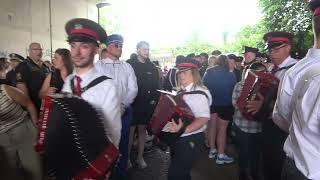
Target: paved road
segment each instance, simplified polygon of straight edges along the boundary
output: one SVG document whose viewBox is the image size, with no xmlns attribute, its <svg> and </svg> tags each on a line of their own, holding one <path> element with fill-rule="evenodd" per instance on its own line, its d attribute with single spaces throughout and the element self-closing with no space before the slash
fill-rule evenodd
<svg viewBox="0 0 320 180">
<path fill-rule="evenodd" d="M 166 180 L 167 172 L 170 161 L 170 155 L 162 151 L 156 147 L 153 147 L 149 153 L 145 153 L 144 157 L 146 162 L 149 166 L 145 169 L 141 170 L 135 168 L 131 168 L 129 172 L 129 180 Z M 203 150 L 201 154 L 196 162 L 191 174 L 193 180 L 213 180 L 211 179 L 220 180 L 237 180 L 237 170 L 236 172 L 237 167 L 236 163 L 228 165 L 216 165 L 214 161 L 207 158 L 208 153 L 207 149 L 203 148 Z M 229 146 L 228 151 L 230 155 L 235 156 L 234 147 L 231 145 L 227 145 Z"/>
</svg>

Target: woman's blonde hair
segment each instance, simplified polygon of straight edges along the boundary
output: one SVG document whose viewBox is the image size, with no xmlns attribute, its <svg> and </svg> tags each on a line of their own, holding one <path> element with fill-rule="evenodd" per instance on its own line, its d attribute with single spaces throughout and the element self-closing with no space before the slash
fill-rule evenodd
<svg viewBox="0 0 320 180">
<path fill-rule="evenodd" d="M 205 89 L 207 89 L 206 86 L 203 85 L 202 79 L 201 77 L 198 69 L 191 69 L 191 71 L 193 79 L 193 85 L 192 89 L 195 89 L 197 87 L 201 87 Z M 182 84 L 181 83 L 179 77 L 178 79 L 178 89 L 180 90 Z"/>
<path fill-rule="evenodd" d="M 208 65 L 209 67 L 213 67 L 216 62 L 218 57 L 214 55 L 211 55 L 208 60 Z"/>
</svg>

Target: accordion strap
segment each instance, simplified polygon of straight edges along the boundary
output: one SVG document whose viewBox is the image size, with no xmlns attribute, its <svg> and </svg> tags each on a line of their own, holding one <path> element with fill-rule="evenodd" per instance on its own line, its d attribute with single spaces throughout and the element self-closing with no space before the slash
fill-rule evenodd
<svg viewBox="0 0 320 180">
<path fill-rule="evenodd" d="M 295 64 L 295 63 L 288 66 L 282 67 L 274 71 L 273 73 L 279 72 L 280 71 L 289 69 L 295 65 Z"/>
<path fill-rule="evenodd" d="M 208 99 L 209 99 L 208 95 L 203 91 L 199 90 L 196 90 L 192 91 L 188 91 L 190 92 L 182 91 L 178 93 L 180 102 L 179 101 L 178 104 L 179 107 L 179 103 L 180 105 L 182 101 L 183 102 L 184 102 L 183 97 L 184 95 L 189 94 L 198 94 L 203 95 Z M 179 137 L 185 132 L 186 128 L 190 123 L 191 122 L 185 122 L 182 127 L 177 133 L 178 136 L 176 137 Z M 181 115 L 184 113 L 179 109 L 181 108 L 177 107 L 176 105 L 175 111 L 179 114 Z M 187 118 L 192 118 L 190 117 L 184 117 Z"/>
<path fill-rule="evenodd" d="M 199 90 L 194 90 L 196 91 L 183 92 L 185 91 L 180 91 L 178 94 L 182 96 L 188 94 L 198 94 L 203 95 L 208 99 L 209 99 L 208 95 L 203 91 Z"/>
<path fill-rule="evenodd" d="M 82 88 L 81 89 L 81 93 L 82 93 L 93 87 L 102 82 L 108 79 L 112 79 L 106 76 L 101 76 L 97 78 L 92 81 L 86 86 Z M 71 81 L 70 85 L 71 84 L 72 93 L 75 94 L 74 79 L 76 78 L 72 78 Z"/>
</svg>

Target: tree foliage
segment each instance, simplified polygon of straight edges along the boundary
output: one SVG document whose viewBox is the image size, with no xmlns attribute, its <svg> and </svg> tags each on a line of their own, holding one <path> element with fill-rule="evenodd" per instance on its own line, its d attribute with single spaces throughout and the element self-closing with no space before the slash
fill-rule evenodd
<svg viewBox="0 0 320 180">
<path fill-rule="evenodd" d="M 262 8 L 263 16 L 264 14 L 263 21 L 264 25 L 268 31 L 285 31 L 293 33 L 295 37 L 293 43 L 293 51 L 299 54 L 304 54 L 308 48 L 310 48 L 313 42 L 313 37 L 311 31 L 311 16 L 309 11 L 307 7 L 307 1 L 305 0 L 259 0 L 260 7 Z"/>
<path fill-rule="evenodd" d="M 181 54 L 195 53 L 203 51 L 208 52 L 212 51 L 214 49 L 219 49 L 226 53 L 231 52 L 239 52 L 243 51 L 243 46 L 247 46 L 256 47 L 263 49 L 264 45 L 262 38 L 266 32 L 275 31 L 284 31 L 292 33 L 294 35 L 293 46 L 292 51 L 296 54 L 303 55 L 312 45 L 313 41 L 313 37 L 311 29 L 311 16 L 309 11 L 306 5 L 308 1 L 304 0 L 259 0 L 259 4 L 261 8 L 263 15 L 262 19 L 254 25 L 248 25 L 243 27 L 235 36 L 234 40 L 230 41 L 225 41 L 224 45 L 211 45 L 202 41 L 201 41 L 194 36 L 187 41 L 185 45 L 176 49 L 177 52 L 181 52 Z"/>
<path fill-rule="evenodd" d="M 266 30 L 262 22 L 260 22 L 255 25 L 249 25 L 245 26 L 237 33 L 236 33 L 234 41 L 228 42 L 222 46 L 219 47 L 215 47 L 221 49 L 222 51 L 227 53 L 232 52 L 242 52 L 244 46 L 248 46 L 252 47 L 263 48 L 263 44 L 262 37 L 264 33 Z"/>
<path fill-rule="evenodd" d="M 173 50 L 173 54 L 176 56 L 177 55 L 187 55 L 191 53 L 195 53 L 198 54 L 203 52 L 207 52 L 208 53 L 212 51 L 213 46 L 209 43 L 199 38 L 199 34 L 197 32 L 193 32 L 191 35 L 182 46 L 178 47 L 177 47 Z"/>
<path fill-rule="evenodd" d="M 258 0 L 264 16 L 264 23 L 267 30 L 272 31 L 286 31 L 294 33 L 301 32 L 306 32 L 310 30 L 311 26 L 310 12 L 308 10 L 306 5 L 307 1 L 305 0 Z"/>
</svg>

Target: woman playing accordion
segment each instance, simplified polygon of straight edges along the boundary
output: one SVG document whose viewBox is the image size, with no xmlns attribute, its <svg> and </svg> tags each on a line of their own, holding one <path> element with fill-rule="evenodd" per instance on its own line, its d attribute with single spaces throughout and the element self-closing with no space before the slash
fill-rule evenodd
<svg viewBox="0 0 320 180">
<path fill-rule="evenodd" d="M 209 107 L 211 103 L 211 96 L 209 92 L 206 87 L 202 85 L 200 75 L 198 69 L 198 62 L 193 59 L 185 58 L 182 63 L 178 64 L 178 83 L 180 88 L 180 92 L 184 91 L 189 92 L 196 91 L 200 91 L 205 92 L 206 95 L 202 94 L 184 94 L 183 99 L 190 109 L 195 118 L 193 120 L 187 127 L 183 127 L 183 120 L 179 119 L 178 122 L 173 120 L 168 122 L 163 129 L 163 131 L 172 133 L 176 133 L 182 130 L 183 132 L 181 136 L 174 142 L 170 144 L 171 158 L 171 163 L 169 169 L 168 176 L 168 180 L 175 180 L 180 179 L 189 180 L 191 179 L 190 172 L 194 161 L 198 155 L 200 148 L 203 144 L 204 140 L 204 135 L 203 131 L 206 129 L 206 125 L 210 117 L 210 112 Z"/>
</svg>

